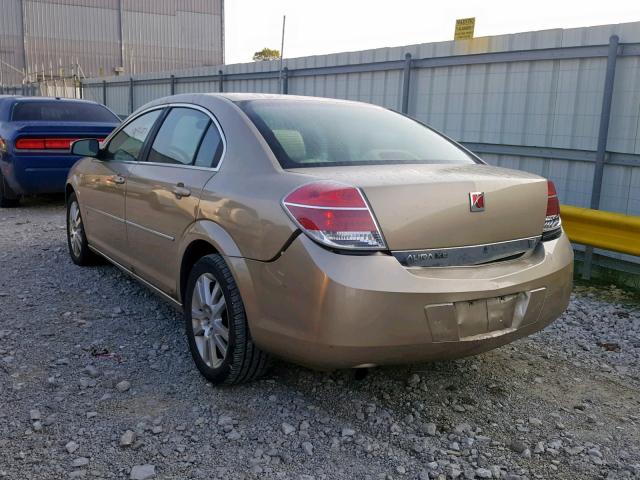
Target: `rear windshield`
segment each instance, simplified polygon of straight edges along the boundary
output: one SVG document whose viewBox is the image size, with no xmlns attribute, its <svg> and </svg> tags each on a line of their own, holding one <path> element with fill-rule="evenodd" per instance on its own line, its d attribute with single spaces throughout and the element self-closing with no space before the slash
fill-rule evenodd
<svg viewBox="0 0 640 480">
<path fill-rule="evenodd" d="M 251 100 L 237 103 L 253 122 L 266 140 L 283 168 L 414 163 L 440 164 L 445 163 L 476 163 L 473 158 L 453 143 L 431 129 L 409 118 L 389 110 L 363 104 L 276 100 Z"/>
<path fill-rule="evenodd" d="M 53 101 L 37 101 L 19 102 L 14 105 L 12 115 L 12 121 L 49 121 L 72 122 L 98 122 L 119 123 L 119 119 L 110 111 L 104 106 L 95 104 L 52 100 Z"/>
</svg>

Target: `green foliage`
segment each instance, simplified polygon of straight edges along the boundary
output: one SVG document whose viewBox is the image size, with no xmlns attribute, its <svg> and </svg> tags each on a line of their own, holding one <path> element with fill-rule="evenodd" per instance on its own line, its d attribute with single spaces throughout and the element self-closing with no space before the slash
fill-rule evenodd
<svg viewBox="0 0 640 480">
<path fill-rule="evenodd" d="M 268 48 L 264 47 L 261 51 L 255 52 L 253 56 L 253 60 L 256 61 L 275 60 L 280 59 L 280 51 L 278 50 Z"/>
</svg>

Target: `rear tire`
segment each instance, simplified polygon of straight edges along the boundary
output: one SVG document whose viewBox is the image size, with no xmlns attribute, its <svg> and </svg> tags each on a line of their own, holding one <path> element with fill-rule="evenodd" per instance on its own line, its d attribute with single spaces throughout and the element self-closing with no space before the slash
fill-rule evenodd
<svg viewBox="0 0 640 480">
<path fill-rule="evenodd" d="M 13 191 L 7 183 L 4 177 L 0 171 L 0 208 L 10 208 L 19 206 L 20 201 L 20 196 Z"/>
<path fill-rule="evenodd" d="M 261 350 L 253 343 L 248 326 L 244 307 L 237 284 L 223 258 L 218 254 L 204 256 L 198 261 L 190 272 L 184 297 L 184 310 L 185 328 L 191 354 L 198 369 L 204 377 L 214 384 L 237 384 L 253 380 L 265 373 L 270 363 L 270 356 Z"/>
<path fill-rule="evenodd" d="M 70 255 L 72 260 L 76 265 L 83 266 L 93 265 L 99 262 L 99 257 L 92 251 L 89 248 L 85 232 L 78 200 L 75 193 L 71 193 L 67 200 L 67 242 Z"/>
</svg>

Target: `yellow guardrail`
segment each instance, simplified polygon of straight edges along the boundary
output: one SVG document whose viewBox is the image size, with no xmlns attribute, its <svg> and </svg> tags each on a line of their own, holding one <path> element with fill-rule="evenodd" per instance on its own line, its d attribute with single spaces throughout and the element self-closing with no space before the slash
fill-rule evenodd
<svg viewBox="0 0 640 480">
<path fill-rule="evenodd" d="M 634 255 L 640 256 L 640 216 L 632 216 L 604 211 L 561 205 L 561 215 L 563 227 L 570 240 L 576 243 L 588 245 L 599 248 Z"/>
</svg>

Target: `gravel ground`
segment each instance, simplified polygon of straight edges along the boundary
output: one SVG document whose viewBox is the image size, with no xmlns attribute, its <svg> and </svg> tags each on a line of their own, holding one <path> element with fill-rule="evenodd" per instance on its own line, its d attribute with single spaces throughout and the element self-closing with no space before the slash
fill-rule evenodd
<svg viewBox="0 0 640 480">
<path fill-rule="evenodd" d="M 18 209 L 0 211 L 0 478 L 17 479 L 115 478 L 210 479 L 271 478 L 294 479 L 565 478 L 640 478 L 640 310 L 613 288 L 604 300 L 600 291 L 582 288 L 574 297 L 567 313 L 541 334 L 474 358 L 432 364 L 376 369 L 358 381 L 350 371 L 315 372 L 278 361 L 265 379 L 239 387 L 213 388 L 197 373 L 188 352 L 179 313 L 110 265 L 82 269 L 72 264 L 66 250 L 63 206 L 60 199 L 34 199 Z"/>
</svg>

